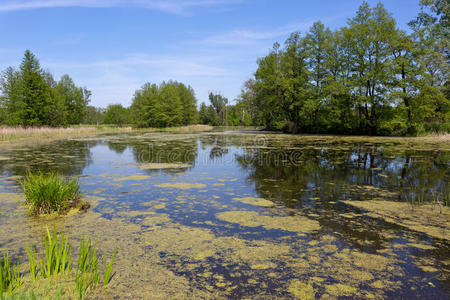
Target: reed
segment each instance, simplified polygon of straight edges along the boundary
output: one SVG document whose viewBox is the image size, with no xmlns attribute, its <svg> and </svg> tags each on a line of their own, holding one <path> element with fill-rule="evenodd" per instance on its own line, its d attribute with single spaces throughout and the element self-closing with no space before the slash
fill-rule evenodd
<svg viewBox="0 0 450 300">
<path fill-rule="evenodd" d="M 0 127 L 0 141 L 9 141 L 27 139 L 52 139 L 61 137 L 74 136 L 79 136 L 108 132 L 123 132 L 132 131 L 131 127 L 122 127 L 120 128 L 116 126 L 115 127 L 107 126 L 82 126 L 60 127 L 47 127 Z"/>
<path fill-rule="evenodd" d="M 104 270 L 103 287 L 104 287 L 109 283 L 112 277 L 111 278 L 113 264 L 114 262 L 117 251 L 117 245 L 114 250 L 113 255 L 109 264 L 107 262 L 106 255 L 104 258 Z"/>
<path fill-rule="evenodd" d="M 35 258 L 34 253 L 32 242 L 31 241 L 29 247 L 25 242 L 25 248 L 27 252 L 29 264 L 30 272 L 33 281 L 37 280 L 36 279 L 36 262 Z"/>
<path fill-rule="evenodd" d="M 44 256 L 41 260 L 41 275 L 47 278 L 60 273 L 64 273 L 71 270 L 71 246 L 68 242 L 68 236 L 65 236 L 63 232 L 60 235 L 60 239 L 58 242 L 58 238 L 54 227 L 52 235 L 47 226 L 47 235 L 44 241 Z"/>
<path fill-rule="evenodd" d="M 64 213 L 71 208 L 81 204 L 81 193 L 80 184 L 78 178 L 70 179 L 66 179 L 54 172 L 47 174 L 42 173 L 42 172 L 35 174 L 28 172 L 23 180 L 22 179 L 21 186 L 26 198 L 26 202 L 30 207 L 30 212 L 33 214 L 47 214 L 55 212 Z"/>
<path fill-rule="evenodd" d="M 3 252 L 3 260 L 0 264 L 0 299 L 3 299 L 3 294 L 7 291 L 10 296 L 12 295 L 14 290 L 20 286 L 22 282 L 22 277 L 19 270 L 19 260 L 15 265 L 10 261 L 8 249 L 6 252 Z"/>
<path fill-rule="evenodd" d="M 77 264 L 76 275 L 75 280 L 76 284 L 76 288 L 78 295 L 79 299 L 82 299 L 89 289 L 93 289 L 98 285 L 99 281 L 98 259 L 97 252 L 97 245 L 92 243 L 89 238 L 86 242 L 83 236 L 80 242 L 80 251 L 79 258 Z"/>
</svg>

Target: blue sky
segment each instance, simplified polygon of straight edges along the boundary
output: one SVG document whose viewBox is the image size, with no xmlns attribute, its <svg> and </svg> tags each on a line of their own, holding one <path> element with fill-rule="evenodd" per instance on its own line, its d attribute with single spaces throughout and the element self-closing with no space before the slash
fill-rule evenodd
<svg viewBox="0 0 450 300">
<path fill-rule="evenodd" d="M 18 66 L 25 50 L 30 49 L 40 60 L 43 67 L 53 73 L 58 78 L 67 72 L 78 85 L 85 86 L 93 92 L 91 104 L 104 107 L 112 103 L 130 104 L 134 91 L 147 82 L 157 83 L 170 79 L 181 81 L 193 87 L 200 102 L 207 102 L 208 91 L 220 92 L 231 100 L 237 97 L 244 81 L 255 72 L 257 58 L 264 56 L 276 41 L 283 42 L 291 31 L 307 31 L 313 22 L 319 20 L 332 29 L 344 26 L 348 18 L 352 17 L 360 4 L 360 0 L 150 0 L 0 0 L 0 71 L 9 66 Z M 406 23 L 417 15 L 419 0 L 386 0 L 381 1 L 396 19 L 400 28 L 407 29 Z M 373 6 L 379 1 L 367 1 Z"/>
</svg>

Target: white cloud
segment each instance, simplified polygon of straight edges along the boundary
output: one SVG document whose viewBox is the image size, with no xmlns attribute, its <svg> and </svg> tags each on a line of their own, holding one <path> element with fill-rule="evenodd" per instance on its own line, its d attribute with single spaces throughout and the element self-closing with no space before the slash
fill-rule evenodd
<svg viewBox="0 0 450 300">
<path fill-rule="evenodd" d="M 309 29 L 312 25 L 314 21 L 307 21 L 302 23 L 297 23 L 273 29 L 256 31 L 254 30 L 244 30 L 240 29 L 224 32 L 218 34 L 212 35 L 200 41 L 202 44 L 211 45 L 249 45 L 254 44 L 260 41 L 274 40 L 281 37 L 285 36 L 293 32 L 298 31 L 305 31 Z"/>
<path fill-rule="evenodd" d="M 156 10 L 179 15 L 192 15 L 191 10 L 197 8 L 201 7 L 224 6 L 238 2 L 241 0 L 14 0 L 8 0 L 1 3 L 0 1 L 0 11 L 6 12 L 11 11 L 35 9 L 63 7 L 84 7 L 91 8 L 114 7 L 137 7 Z"/>
</svg>

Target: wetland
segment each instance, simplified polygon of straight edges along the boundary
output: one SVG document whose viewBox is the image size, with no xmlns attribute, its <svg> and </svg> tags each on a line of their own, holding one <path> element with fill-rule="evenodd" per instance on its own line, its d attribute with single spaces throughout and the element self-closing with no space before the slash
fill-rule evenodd
<svg viewBox="0 0 450 300">
<path fill-rule="evenodd" d="M 45 234 L 46 225 L 68 233 L 75 246 L 83 236 L 89 236 L 101 246 L 100 255 L 111 257 L 117 244 L 118 250 L 112 279 L 107 288 L 91 293 L 90 298 L 199 299 L 255 298 L 266 299 L 365 298 L 448 299 L 450 292 L 450 210 L 448 204 L 450 173 L 450 140 L 444 139 L 346 137 L 309 135 L 290 135 L 247 130 L 217 131 L 194 133 L 146 132 L 129 132 L 70 138 L 35 145 L 27 144 L 0 149 L 0 250 L 8 249 L 11 257 L 23 259 L 26 255 L 24 243 L 30 241 L 38 245 Z M 19 181 L 29 172 L 57 172 L 68 177 L 78 178 L 85 198 L 92 206 L 87 212 L 66 215 L 30 216 L 27 211 Z M 70 289 L 65 278 L 27 284 L 26 275 L 23 290 L 34 289 L 48 295 Z"/>
</svg>

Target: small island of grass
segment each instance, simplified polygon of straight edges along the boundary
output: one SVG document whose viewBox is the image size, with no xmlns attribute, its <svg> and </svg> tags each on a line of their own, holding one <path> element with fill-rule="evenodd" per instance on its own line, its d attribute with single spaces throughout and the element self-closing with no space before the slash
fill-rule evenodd
<svg viewBox="0 0 450 300">
<path fill-rule="evenodd" d="M 78 178 L 67 179 L 60 175 L 54 172 L 46 174 L 42 173 L 34 174 L 29 171 L 21 183 L 22 188 L 26 198 L 25 202 L 29 207 L 30 214 L 34 215 L 51 214 L 55 213 L 60 214 L 67 214 L 70 210 L 77 209 L 80 211 L 85 211 L 90 208 L 90 204 L 82 199 L 82 195 Z"/>
</svg>

